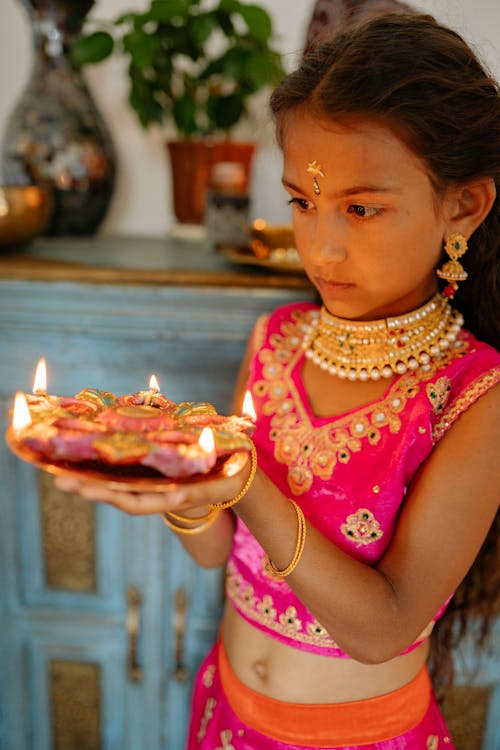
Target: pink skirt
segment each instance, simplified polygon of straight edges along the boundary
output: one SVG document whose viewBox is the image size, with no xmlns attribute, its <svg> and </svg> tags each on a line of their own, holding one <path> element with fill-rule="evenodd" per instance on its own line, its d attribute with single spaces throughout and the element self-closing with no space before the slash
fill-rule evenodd
<svg viewBox="0 0 500 750">
<path fill-rule="evenodd" d="M 194 687 L 192 711 L 186 750 L 313 750 L 320 748 L 327 750 L 456 750 L 438 708 L 425 667 L 408 685 L 382 696 L 365 700 L 338 704 L 300 704 L 284 702 L 269 698 L 246 687 L 236 676 L 232 670 L 222 645 L 218 643 L 207 656 L 200 669 Z"/>
</svg>

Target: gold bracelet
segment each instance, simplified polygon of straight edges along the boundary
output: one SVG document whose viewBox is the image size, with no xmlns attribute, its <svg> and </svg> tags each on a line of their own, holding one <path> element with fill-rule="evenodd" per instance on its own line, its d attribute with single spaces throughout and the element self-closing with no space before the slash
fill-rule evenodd
<svg viewBox="0 0 500 750">
<path fill-rule="evenodd" d="M 167 514 L 171 519 L 185 523 L 194 523 L 192 524 L 201 523 L 210 519 L 211 519 L 216 510 L 212 508 L 208 513 L 200 516 L 194 517 L 189 517 L 178 514 L 171 511 L 167 512 Z"/>
<path fill-rule="evenodd" d="M 231 507 L 241 500 L 248 491 L 252 483 L 256 473 L 257 467 L 257 453 L 254 445 L 252 444 L 250 455 L 251 466 L 250 467 L 250 473 L 248 478 L 240 492 L 232 499 L 223 503 L 210 504 L 210 507 L 219 511 Z"/>
<path fill-rule="evenodd" d="M 172 522 L 168 516 L 172 515 L 166 512 L 159 515 L 166 525 L 175 532 L 180 534 L 191 535 L 199 534 L 209 528 L 215 521 L 219 514 L 217 511 L 210 513 L 207 520 L 199 525 L 198 526 L 184 527 Z"/>
<path fill-rule="evenodd" d="M 295 569 L 301 557 L 304 548 L 306 536 L 306 521 L 302 510 L 298 504 L 293 500 L 289 499 L 295 510 L 297 517 L 298 527 L 296 544 L 294 554 L 290 563 L 284 570 L 278 570 L 268 556 L 266 562 L 266 570 L 276 578 L 286 578 Z"/>
</svg>

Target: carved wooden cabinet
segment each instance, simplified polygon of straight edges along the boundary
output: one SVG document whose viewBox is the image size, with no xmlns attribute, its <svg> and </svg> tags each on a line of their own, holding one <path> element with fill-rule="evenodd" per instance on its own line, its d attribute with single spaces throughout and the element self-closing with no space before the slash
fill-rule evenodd
<svg viewBox="0 0 500 750">
<path fill-rule="evenodd" d="M 0 748 L 6 750 L 181 750 L 184 745 L 191 681 L 201 659 L 216 636 L 223 595 L 222 570 L 199 570 L 158 517 L 133 518 L 109 507 L 57 491 L 51 478 L 12 456 L 3 442 L 0 454 L 0 603 L 1 653 Z M 155 372 L 165 393 L 175 400 L 210 400 L 224 413 L 230 408 L 232 386 L 248 334 L 256 317 L 280 303 L 313 295 L 305 278 L 241 269 L 231 265 L 199 243 L 159 240 L 109 238 L 105 239 L 40 241 L 23 255 L 0 257 L 0 397 L 3 432 L 7 426 L 14 391 L 30 391 L 34 368 L 40 355 L 47 358 L 50 392 L 72 395 L 88 385 L 128 393 L 146 387 L 151 373 Z"/>
</svg>

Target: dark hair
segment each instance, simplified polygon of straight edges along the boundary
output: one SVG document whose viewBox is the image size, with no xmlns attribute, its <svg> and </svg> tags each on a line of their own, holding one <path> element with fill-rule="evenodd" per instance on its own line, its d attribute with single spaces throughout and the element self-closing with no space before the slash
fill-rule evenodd
<svg viewBox="0 0 500 750">
<path fill-rule="evenodd" d="M 430 15 L 382 15 L 347 28 L 308 54 L 298 69 L 285 78 L 271 96 L 271 109 L 275 117 L 278 141 L 283 144 L 289 113 L 301 109 L 320 118 L 342 119 L 361 115 L 379 118 L 397 133 L 425 164 L 437 194 L 448 187 L 486 176 L 493 177 L 498 191 L 500 179 L 500 103 L 498 86 L 465 42 L 457 33 L 438 24 Z M 498 513 L 479 554 L 434 631 L 430 663 L 438 693 L 453 681 L 452 651 L 473 622 L 477 646 L 484 645 L 500 595 L 500 517 Z M 470 276 L 460 286 L 453 303 L 464 315 L 467 327 L 481 339 L 500 348 L 500 266 L 499 259 L 500 227 L 500 199 L 498 195 L 486 219 L 470 238 L 468 253 L 461 259 Z"/>
<path fill-rule="evenodd" d="M 500 102 L 498 85 L 480 63 L 472 51 L 457 33 L 438 24 L 431 16 L 414 14 L 388 14 L 350 26 L 308 54 L 298 69 L 285 78 L 271 96 L 271 109 L 276 121 L 278 141 L 282 142 L 289 112 L 301 107 L 321 118 L 341 119 L 354 115 L 376 116 L 387 122 L 425 163 L 438 193 L 448 186 L 487 176 L 493 177 L 498 191 L 500 182 Z M 498 194 L 487 218 L 470 238 L 469 250 L 461 261 L 470 277 L 460 285 L 453 304 L 464 314 L 467 327 L 480 339 L 500 348 L 500 318 L 498 314 L 500 291 L 500 198 Z"/>
</svg>

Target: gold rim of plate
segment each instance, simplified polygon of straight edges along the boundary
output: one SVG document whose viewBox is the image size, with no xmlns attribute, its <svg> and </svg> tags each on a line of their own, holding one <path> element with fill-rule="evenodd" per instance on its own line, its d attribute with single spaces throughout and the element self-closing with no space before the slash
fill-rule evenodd
<svg viewBox="0 0 500 750">
<path fill-rule="evenodd" d="M 301 262 L 294 259 L 288 259 L 280 255 L 273 250 L 269 258 L 259 258 L 250 251 L 240 250 L 236 248 L 222 245 L 221 250 L 222 254 L 229 260 L 236 263 L 246 265 L 253 265 L 275 270 L 291 273 L 296 273 L 305 274 L 304 268 Z"/>
<path fill-rule="evenodd" d="M 117 466 L 116 469 L 100 470 L 65 461 L 61 462 L 45 460 L 37 453 L 17 440 L 13 430 L 9 427 L 6 433 L 6 442 L 11 451 L 19 458 L 52 475 L 71 478 L 100 484 L 109 489 L 121 489 L 138 492 L 164 492 L 174 488 L 179 485 L 187 486 L 229 478 L 239 473 L 245 466 L 249 460 L 250 455 L 248 451 L 238 451 L 218 460 L 217 464 L 209 472 L 202 474 L 195 474 L 185 477 L 140 476 L 141 465 L 132 466 L 138 473 L 133 476 L 120 476 L 120 471 L 131 467 L 123 467 Z"/>
</svg>

